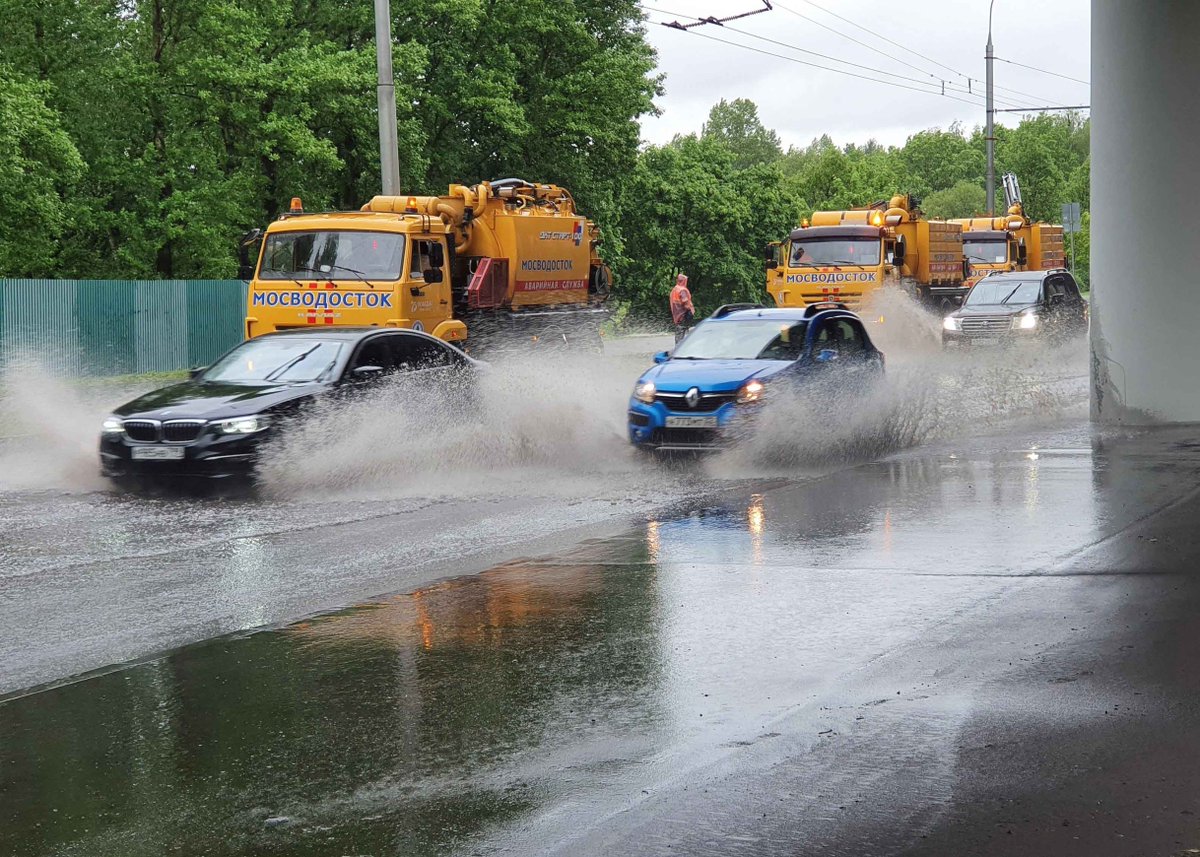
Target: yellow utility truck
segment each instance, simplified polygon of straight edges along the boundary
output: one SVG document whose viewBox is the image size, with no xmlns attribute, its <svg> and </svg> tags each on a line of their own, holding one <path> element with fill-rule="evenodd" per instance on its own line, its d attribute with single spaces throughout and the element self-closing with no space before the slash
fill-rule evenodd
<svg viewBox="0 0 1200 857">
<path fill-rule="evenodd" d="M 1031 221 L 1025 213 L 1019 183 L 1014 173 L 1006 173 L 1003 177 L 1007 213 L 1002 216 L 952 220 L 963 228 L 964 253 L 971 268 L 968 287 L 992 271 L 1043 270 L 1065 267 L 1063 226 Z"/>
<path fill-rule="evenodd" d="M 284 329 L 339 325 L 411 328 L 454 342 L 512 328 L 531 337 L 597 336 L 599 323 L 608 315 L 603 306 L 609 292 L 610 272 L 598 255 L 599 228 L 577 212 L 571 193 L 561 187 L 513 178 L 473 186 L 451 185 L 446 196 L 376 196 L 359 211 L 310 213 L 294 198 L 290 210 L 262 231 L 255 230 L 242 241 L 243 278 L 249 280 L 246 338 Z M 257 265 L 250 255 L 258 247 Z"/>
<path fill-rule="evenodd" d="M 857 308 L 877 289 L 888 287 L 903 289 L 923 303 L 934 306 L 959 304 L 965 294 L 962 227 L 955 223 L 925 219 L 912 196 L 900 195 L 864 208 L 841 211 L 817 211 L 785 240 L 767 245 L 767 289 L 779 306 L 799 306 L 832 299 Z"/>
</svg>

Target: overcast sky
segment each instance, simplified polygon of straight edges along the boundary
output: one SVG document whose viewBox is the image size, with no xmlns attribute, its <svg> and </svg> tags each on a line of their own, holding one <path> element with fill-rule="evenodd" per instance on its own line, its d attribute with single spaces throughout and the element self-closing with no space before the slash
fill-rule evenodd
<svg viewBox="0 0 1200 857">
<path fill-rule="evenodd" d="M 720 17 L 762 7 L 762 0 L 641 0 L 648 13 L 648 37 L 658 52 L 659 71 L 666 74 L 664 95 L 657 100 L 663 115 L 643 120 L 643 138 L 650 143 L 664 143 L 677 134 L 698 131 L 715 101 L 744 97 L 755 100 L 764 123 L 778 132 L 785 146 L 804 145 L 826 132 L 839 144 L 875 140 L 900 146 L 911 133 L 930 127 L 946 127 L 958 119 L 968 128 L 985 123 L 984 99 L 965 93 L 968 75 L 972 92 L 984 92 L 988 0 L 773 0 L 774 10 L 720 26 L 707 25 L 689 33 L 663 27 L 657 23 L 712 15 Z M 1090 0 L 995 0 L 993 36 L 995 56 L 1087 81 L 1090 76 Z M 1088 86 L 999 61 L 995 62 L 996 107 L 1089 104 Z M 784 56 L 924 90 L 946 81 L 948 94 L 971 103 L 858 79 L 702 38 L 700 33 Z M 1016 124 L 1021 114 L 997 114 L 997 123 Z M 819 53 L 844 63 L 797 51 L 796 47 Z M 903 47 L 865 31 L 864 27 Z"/>
</svg>

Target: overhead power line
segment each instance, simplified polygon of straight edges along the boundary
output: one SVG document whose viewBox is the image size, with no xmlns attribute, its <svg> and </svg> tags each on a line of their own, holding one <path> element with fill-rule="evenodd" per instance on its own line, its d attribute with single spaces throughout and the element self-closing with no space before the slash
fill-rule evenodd
<svg viewBox="0 0 1200 857">
<path fill-rule="evenodd" d="M 1084 80 L 1015 61 L 994 56 L 994 60 L 1006 63 L 1024 68 L 1048 75 L 1072 81 L 1083 85 L 1090 86 L 1090 81 Z"/>
<path fill-rule="evenodd" d="M 996 109 L 992 112 L 1007 112 L 1022 113 L 1045 112 L 1052 112 L 1068 110 L 1086 110 L 1090 109 L 1090 105 L 1071 105 L 1069 106 L 1024 107 L 1001 109 Z"/>
<path fill-rule="evenodd" d="M 884 85 L 950 99 L 978 108 L 978 102 L 966 100 L 947 93 L 941 93 L 933 89 L 920 88 L 888 80 L 884 80 L 844 70 L 821 65 L 771 51 L 713 36 L 694 29 L 684 31 L 698 37 L 798 64 Z M 660 22 L 660 26 L 669 26 Z M 933 84 L 921 84 L 927 86 Z"/>
<path fill-rule="evenodd" d="M 828 61 L 850 66 L 859 71 L 870 72 L 931 89 L 915 91 L 925 91 L 935 95 L 952 94 L 982 99 L 983 95 L 931 75 L 933 80 L 910 77 L 886 70 L 864 66 L 858 62 L 842 59 L 726 25 L 722 25 L 724 30 L 801 53 L 817 57 Z M 644 10 L 666 15 L 670 15 L 699 21 L 703 19 L 662 9 L 654 9 L 643 6 Z M 653 22 L 670 28 L 696 33 L 690 26 L 679 27 L 663 22 Z M 891 81 L 882 81 L 856 74 L 852 76 L 890 85 Z M 750 46 L 731 41 L 726 43 L 751 50 Z M 826 69 L 835 73 L 850 74 L 840 69 Z M 816 68 L 827 68 L 814 63 L 807 63 Z M 1015 102 L 1004 100 L 1004 104 L 1015 104 Z M 789 57 L 782 58 L 800 62 Z M 774 56 L 778 55 L 768 52 L 764 52 Z"/>
<path fill-rule="evenodd" d="M 763 8 L 718 18 L 714 16 L 695 18 L 695 23 L 687 24 L 682 24 L 677 21 L 664 26 L 684 30 L 708 24 L 723 25 L 727 22 L 771 11 L 772 7 L 770 0 L 760 0 L 763 4 Z M 694 16 L 679 16 L 690 18 Z"/>
<path fill-rule="evenodd" d="M 889 38 L 809 0 L 800 0 L 808 5 L 901 49 L 907 53 L 924 60 L 928 63 L 948 71 L 968 81 L 977 83 L 981 81 L 901 43 Z M 813 23 L 867 48 L 911 67 L 916 68 L 902 59 L 895 58 L 891 55 L 804 15 L 775 1 L 776 7 Z M 1011 88 L 993 84 L 994 90 L 1000 90 L 1027 98 L 1039 99 L 1043 97 Z M 923 69 L 917 69 L 923 73 L 930 73 Z"/>
</svg>

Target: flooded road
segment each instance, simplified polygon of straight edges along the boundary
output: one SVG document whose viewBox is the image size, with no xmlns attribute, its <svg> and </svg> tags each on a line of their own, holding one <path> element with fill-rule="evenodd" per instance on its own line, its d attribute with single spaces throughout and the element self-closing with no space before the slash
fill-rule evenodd
<svg viewBox="0 0 1200 857">
<path fill-rule="evenodd" d="M 486 393 L 484 422 L 426 423 L 397 407 L 322 413 L 312 433 L 276 451 L 258 495 L 145 497 L 112 492 L 81 477 L 99 400 L 55 398 L 75 415 L 58 435 L 0 448 L 0 737 L 0 853 L 19 855 L 188 855 L 1109 854 L 1123 837 L 1156 854 L 1200 844 L 1189 822 L 1200 787 L 1200 754 L 1192 748 L 1195 647 L 1183 636 L 1200 598 L 1187 573 L 1200 549 L 1193 535 L 1200 446 L 1188 433 L 1095 435 L 1087 424 L 1082 352 L 943 354 L 921 329 L 889 346 L 888 383 L 854 410 L 788 406 L 766 413 L 754 444 L 702 461 L 653 466 L 631 454 L 622 436 L 624 398 L 645 357 L 636 352 L 583 363 L 533 364 L 501 373 Z M 50 484 L 31 482 L 34 461 L 60 462 Z"/>
<path fill-rule="evenodd" d="M 1130 706 L 1119 726 L 1158 733 L 1172 690 L 1114 669 L 1128 644 L 1115 643 L 1151 602 L 1176 609 L 1180 581 L 1163 582 L 1170 568 L 1156 546 L 1169 517 L 1194 515 L 1200 448 L 1185 438 L 1094 438 L 1083 425 L 1010 432 L 905 452 L 818 478 L 735 492 L 689 511 L 648 515 L 634 528 L 267 631 L 220 638 L 53 690 L 11 698 L 0 706 L 0 852 L 17 854 L 631 854 L 962 853 L 921 849 L 953 825 L 961 801 L 987 814 L 970 789 L 990 731 L 1020 725 L 1021 735 L 988 789 L 1077 780 L 1080 776 L 1070 743 L 1090 734 L 1122 758 L 1094 727 L 1118 706 Z M 1069 831 L 1054 853 L 1098 853 L 1095 836 L 1130 829 L 1130 820 L 1089 827 L 1074 806 L 1075 828 L 1049 822 L 1032 841 Z M 1147 826 L 1174 837 L 1196 793 L 1179 791 Z M 1037 778 L 1017 762 L 1023 743 L 1037 749 Z"/>
</svg>

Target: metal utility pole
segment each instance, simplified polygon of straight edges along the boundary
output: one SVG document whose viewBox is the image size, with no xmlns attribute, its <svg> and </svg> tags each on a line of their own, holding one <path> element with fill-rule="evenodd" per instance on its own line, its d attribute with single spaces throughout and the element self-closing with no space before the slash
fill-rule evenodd
<svg viewBox="0 0 1200 857">
<path fill-rule="evenodd" d="M 377 52 L 377 101 L 378 105 L 382 191 L 384 195 L 396 196 L 400 193 L 398 157 L 397 113 L 392 59 L 393 59 L 390 16 L 390 0 L 375 0 L 375 36 Z"/>
<path fill-rule="evenodd" d="M 995 0 L 991 0 L 989 7 L 989 15 L 988 38 L 986 48 L 986 153 L 987 161 L 986 192 L 989 217 L 995 215 L 995 179 L 994 142 L 993 64 L 992 19 L 992 10 Z"/>
</svg>

